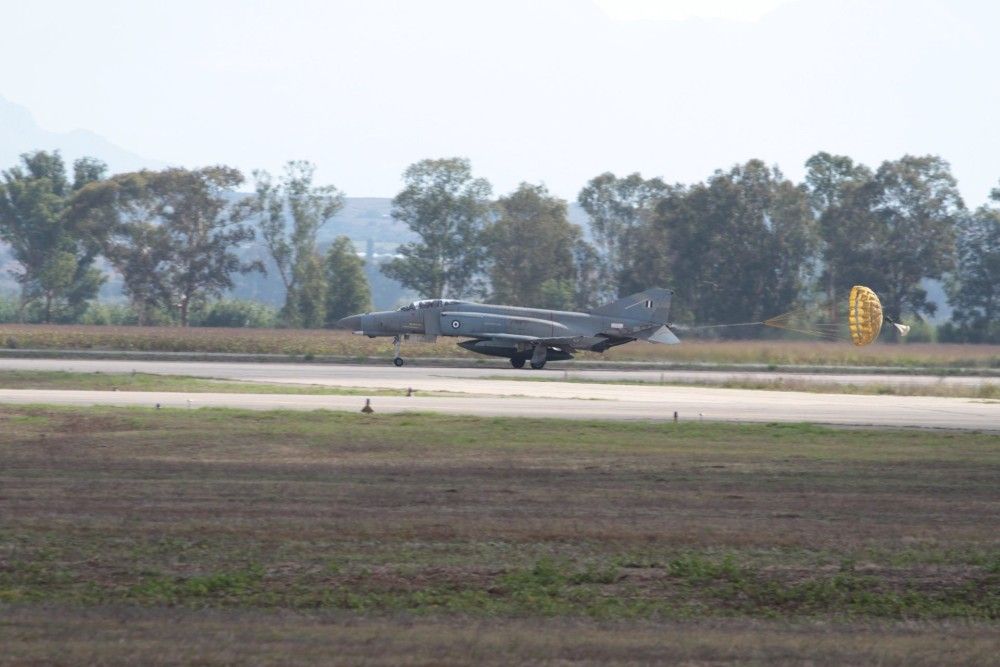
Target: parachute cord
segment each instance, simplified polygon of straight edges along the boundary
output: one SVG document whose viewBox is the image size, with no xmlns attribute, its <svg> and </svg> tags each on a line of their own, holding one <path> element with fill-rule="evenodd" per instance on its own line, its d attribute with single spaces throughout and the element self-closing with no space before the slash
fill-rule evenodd
<svg viewBox="0 0 1000 667">
<path fill-rule="evenodd" d="M 744 326 L 763 325 L 767 323 L 763 321 L 758 321 L 756 322 L 733 323 L 729 324 L 701 325 L 695 326 L 671 324 L 667 326 L 673 329 L 677 329 L 683 331 L 687 331 L 705 329 L 720 328 Z"/>
</svg>

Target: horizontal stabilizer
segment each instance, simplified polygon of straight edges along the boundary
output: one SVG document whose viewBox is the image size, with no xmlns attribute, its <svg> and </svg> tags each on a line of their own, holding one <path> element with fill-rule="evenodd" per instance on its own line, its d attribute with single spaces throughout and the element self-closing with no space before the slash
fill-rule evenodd
<svg viewBox="0 0 1000 667">
<path fill-rule="evenodd" d="M 641 340 L 645 340 L 650 342 L 664 344 L 678 344 L 680 341 L 670 328 L 665 325 L 655 329 L 652 328 L 638 334 L 637 338 Z"/>
</svg>

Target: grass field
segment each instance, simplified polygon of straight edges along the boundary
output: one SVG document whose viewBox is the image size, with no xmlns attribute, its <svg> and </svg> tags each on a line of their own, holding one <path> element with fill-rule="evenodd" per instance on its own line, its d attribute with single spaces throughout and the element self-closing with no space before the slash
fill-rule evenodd
<svg viewBox="0 0 1000 667">
<path fill-rule="evenodd" d="M 911 664 L 988 664 L 994 660 L 1000 608 L 1000 439 L 986 434 L 839 430 L 804 425 L 648 424 L 485 419 L 416 415 L 48 408 L 3 406 L 0 414 L 0 662 L 186 661 L 283 663 L 329 658 L 389 664 L 555 660 L 601 663 L 663 660 Z"/>
<path fill-rule="evenodd" d="M 402 391 L 389 389 L 338 387 L 302 384 L 287 384 L 260 382 L 245 382 L 188 376 L 136 373 L 81 373 L 61 371 L 29 371 L 0 369 L 0 388 L 11 389 L 84 390 L 108 391 L 206 393 L 341 395 L 362 395 L 366 396 L 387 395 L 401 395 Z M 456 392 L 419 392 L 423 396 L 446 395 L 460 395 Z"/>
<path fill-rule="evenodd" d="M 231 393 L 389 396 L 402 394 L 401 390 L 257 382 L 245 382 L 188 376 L 135 373 L 81 373 L 61 371 L 0 370 L 0 388 L 8 389 L 126 391 L 197 393 Z M 875 395 L 901 395 L 958 397 L 992 400 L 1000 399 L 1000 382 L 985 381 L 975 386 L 939 384 L 922 385 L 908 384 L 845 384 L 817 381 L 779 378 L 775 380 L 750 380 L 734 379 L 721 381 L 705 380 L 688 381 L 671 380 L 665 384 L 684 386 L 710 386 L 723 388 Z M 492 379 L 543 382 L 553 381 L 562 382 L 595 383 L 595 379 L 555 378 L 498 376 Z M 664 384 L 647 381 L 614 380 L 605 383 L 643 386 Z M 460 392 L 440 392 L 420 391 L 419 396 L 461 395 Z"/>
<path fill-rule="evenodd" d="M 617 384 L 640 386 L 686 386 L 775 391 L 790 391 L 820 393 L 873 395 L 930 396 L 987 399 L 1000 399 L 1000 380 L 987 380 L 975 385 L 961 385 L 938 382 L 930 384 L 917 384 L 904 382 L 908 376 L 898 376 L 903 381 L 896 383 L 852 383 L 846 384 L 819 380 L 779 377 L 775 379 L 748 379 L 736 378 L 721 380 L 707 378 L 689 380 L 671 379 L 661 382 L 642 380 L 596 380 L 592 378 L 521 376 L 496 376 L 488 379 L 497 379 L 536 382 L 556 382 Z"/>
<path fill-rule="evenodd" d="M 388 338 L 370 339 L 343 331 L 135 327 L 66 325 L 0 325 L 0 349 L 61 349 L 183 352 L 220 352 L 250 354 L 279 354 L 305 356 L 377 357 L 392 358 L 392 344 Z M 1000 368 L 1000 346 L 981 345 L 911 344 L 899 345 L 885 344 L 857 347 L 844 343 L 786 340 L 714 342 L 687 340 L 680 345 L 666 346 L 644 343 L 634 343 L 615 348 L 603 355 L 584 353 L 579 358 L 595 360 L 692 363 L 750 363 L 770 365 L 840 365 L 948 368 Z M 435 343 L 407 342 L 403 351 L 407 357 L 447 357 L 485 359 L 456 346 L 456 339 L 441 338 Z"/>
</svg>

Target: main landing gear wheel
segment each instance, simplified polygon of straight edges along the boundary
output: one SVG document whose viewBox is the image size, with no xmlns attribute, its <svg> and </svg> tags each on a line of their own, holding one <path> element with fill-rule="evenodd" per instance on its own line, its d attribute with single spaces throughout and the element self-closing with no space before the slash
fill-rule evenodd
<svg viewBox="0 0 1000 667">
<path fill-rule="evenodd" d="M 400 367 L 404 365 L 405 361 L 400 357 L 395 357 L 393 361 L 393 362 L 396 367 Z"/>
<path fill-rule="evenodd" d="M 531 368 L 538 371 L 544 367 L 547 359 L 547 353 L 548 351 L 546 346 L 542 344 L 539 344 L 534 347 L 530 361 Z"/>
<path fill-rule="evenodd" d="M 513 368 L 520 369 L 524 367 L 526 362 L 525 358 L 510 358 L 510 362 Z"/>
</svg>

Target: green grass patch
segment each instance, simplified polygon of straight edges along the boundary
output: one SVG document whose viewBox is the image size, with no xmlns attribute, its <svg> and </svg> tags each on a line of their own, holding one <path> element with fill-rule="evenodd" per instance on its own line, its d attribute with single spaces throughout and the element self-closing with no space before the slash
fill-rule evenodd
<svg viewBox="0 0 1000 667">
<path fill-rule="evenodd" d="M 366 570 L 349 575 L 273 574 L 256 564 L 242 569 L 191 575 L 142 574 L 136 583 L 124 586 L 79 581 L 72 571 L 51 569 L 36 563 L 13 562 L 0 576 L 0 602 L 71 603 L 97 605 L 137 604 L 146 606 L 233 607 L 348 610 L 378 613 L 396 612 L 523 616 L 586 616 L 596 618 L 652 618 L 834 616 L 898 619 L 1000 619 L 1000 575 L 988 569 L 976 570 L 960 581 L 927 583 L 901 581 L 886 575 L 857 573 L 849 568 L 838 572 L 808 574 L 791 582 L 778 573 L 738 564 L 732 555 L 720 560 L 698 554 L 686 554 L 669 561 L 666 567 L 640 579 L 612 564 L 613 560 L 581 566 L 545 557 L 528 566 L 506 569 L 484 578 L 415 587 L 397 582 L 404 579 L 392 572 L 381 581 Z"/>
<path fill-rule="evenodd" d="M 293 394 L 318 395 L 400 395 L 400 391 L 387 389 L 336 387 L 301 384 L 285 384 L 261 382 L 246 382 L 189 376 L 136 373 L 84 373 L 60 371 L 40 371 L 0 370 L 0 388 L 13 389 L 84 390 L 150 392 L 207 393 Z M 449 392 L 420 392 L 425 396 L 453 394 Z"/>
</svg>

